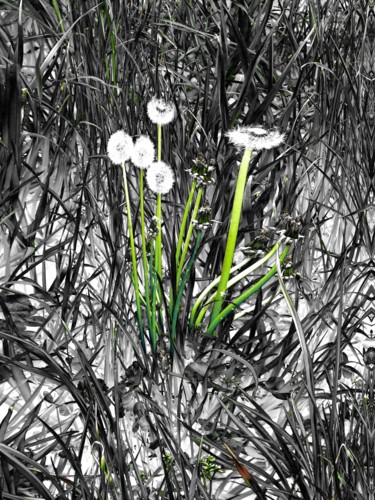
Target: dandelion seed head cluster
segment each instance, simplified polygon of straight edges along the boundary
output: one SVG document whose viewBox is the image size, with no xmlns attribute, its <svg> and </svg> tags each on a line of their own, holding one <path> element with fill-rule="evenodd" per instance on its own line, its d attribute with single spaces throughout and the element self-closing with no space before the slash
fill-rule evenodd
<svg viewBox="0 0 375 500">
<path fill-rule="evenodd" d="M 133 164 L 137 167 L 141 169 L 146 169 L 153 163 L 155 156 L 155 148 L 150 138 L 142 134 L 136 141 L 133 150 L 131 158 Z"/>
<path fill-rule="evenodd" d="M 214 183 L 213 175 L 214 165 L 214 160 L 210 160 L 209 165 L 205 160 L 204 156 L 199 152 L 197 159 L 193 160 L 193 164 L 192 168 L 188 169 L 187 170 L 191 177 L 197 181 L 197 186 L 205 186 Z"/>
<path fill-rule="evenodd" d="M 174 175 L 172 170 L 165 162 L 161 161 L 153 162 L 147 171 L 147 182 L 149 187 L 154 193 L 159 194 L 166 194 L 170 191 L 173 186 L 174 182 Z"/>
<path fill-rule="evenodd" d="M 176 111 L 173 103 L 166 102 L 166 101 L 162 99 L 158 99 L 154 97 L 149 102 L 147 106 L 147 111 L 149 119 L 154 123 L 160 125 L 164 125 L 168 124 L 174 120 Z"/>
<path fill-rule="evenodd" d="M 206 201 L 205 201 L 201 208 L 198 211 L 197 215 L 197 219 L 192 219 L 192 224 L 199 230 L 204 230 L 209 228 L 212 224 L 211 209 L 211 205 Z"/>
<path fill-rule="evenodd" d="M 238 128 L 231 130 L 226 134 L 230 141 L 238 148 L 247 150 L 252 149 L 256 151 L 275 148 L 283 143 L 285 139 L 285 135 L 276 130 L 267 130 L 261 127 L 238 127 Z"/>
<path fill-rule="evenodd" d="M 119 130 L 111 135 L 108 142 L 107 148 L 107 152 L 108 156 L 112 162 L 116 165 L 120 165 L 124 162 L 128 161 L 132 155 L 134 146 L 133 139 L 127 134 L 123 130 Z"/>
</svg>

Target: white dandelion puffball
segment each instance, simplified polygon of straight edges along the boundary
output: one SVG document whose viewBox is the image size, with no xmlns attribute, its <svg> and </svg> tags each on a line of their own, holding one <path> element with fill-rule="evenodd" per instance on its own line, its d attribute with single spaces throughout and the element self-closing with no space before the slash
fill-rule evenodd
<svg viewBox="0 0 375 500">
<path fill-rule="evenodd" d="M 258 151 L 265 149 L 271 149 L 280 145 L 285 141 L 285 135 L 276 130 L 267 130 L 262 127 L 239 127 L 236 129 L 230 130 L 226 135 L 235 146 L 241 149 L 252 149 Z"/>
<path fill-rule="evenodd" d="M 131 159 L 135 166 L 141 169 L 146 169 L 153 163 L 155 155 L 155 147 L 150 138 L 142 134 L 136 141 L 132 152 Z"/>
<path fill-rule="evenodd" d="M 119 130 L 111 135 L 108 142 L 107 149 L 108 156 L 113 163 L 117 165 L 121 165 L 124 162 L 130 159 L 134 146 L 132 138 L 122 130 Z"/>
<path fill-rule="evenodd" d="M 159 194 L 166 194 L 170 191 L 173 186 L 174 182 L 174 175 L 172 170 L 165 162 L 161 161 L 157 161 L 152 164 L 147 171 L 147 182 L 149 187 L 154 193 Z"/>
<path fill-rule="evenodd" d="M 154 123 L 160 125 L 164 125 L 168 124 L 174 120 L 176 112 L 175 107 L 173 103 L 168 103 L 162 99 L 158 99 L 154 97 L 149 102 L 147 106 L 147 111 L 149 119 Z"/>
</svg>

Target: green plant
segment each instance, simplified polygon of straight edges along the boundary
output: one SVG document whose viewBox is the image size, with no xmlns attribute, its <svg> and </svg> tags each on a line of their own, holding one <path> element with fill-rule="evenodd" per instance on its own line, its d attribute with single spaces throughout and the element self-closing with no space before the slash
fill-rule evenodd
<svg viewBox="0 0 375 500">
<path fill-rule="evenodd" d="M 221 472 L 221 467 L 215 464 L 215 458 L 212 456 L 208 455 L 200 459 L 201 474 L 204 481 L 204 485 L 206 489 L 207 487 L 207 481 L 212 481 L 215 474 L 219 472 Z"/>
</svg>

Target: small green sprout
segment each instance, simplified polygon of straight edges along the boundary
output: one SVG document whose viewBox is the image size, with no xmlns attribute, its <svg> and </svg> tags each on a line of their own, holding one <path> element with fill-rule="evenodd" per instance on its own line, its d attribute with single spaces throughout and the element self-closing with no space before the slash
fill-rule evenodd
<svg viewBox="0 0 375 500">
<path fill-rule="evenodd" d="M 211 481 L 213 478 L 216 472 L 221 472 L 221 467 L 217 465 L 215 465 L 215 459 L 213 456 L 209 455 L 204 457 L 199 461 L 199 462 L 201 469 L 201 473 L 202 477 L 206 483 L 206 479 L 207 480 Z"/>
<path fill-rule="evenodd" d="M 163 460 L 166 470 L 166 472 L 170 472 L 171 468 L 172 469 L 174 461 L 173 457 L 167 452 L 166 451 L 163 455 Z"/>
<path fill-rule="evenodd" d="M 143 470 L 139 471 L 139 476 L 143 483 L 146 483 L 148 479 L 148 478 L 147 474 L 143 471 L 141 471 Z"/>
</svg>

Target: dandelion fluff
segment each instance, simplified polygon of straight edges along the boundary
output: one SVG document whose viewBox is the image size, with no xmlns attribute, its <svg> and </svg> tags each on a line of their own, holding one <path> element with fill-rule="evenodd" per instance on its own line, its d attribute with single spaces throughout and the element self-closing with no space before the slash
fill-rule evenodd
<svg viewBox="0 0 375 500">
<path fill-rule="evenodd" d="M 135 166 L 141 169 L 146 169 L 153 163 L 155 156 L 155 148 L 152 142 L 149 137 L 142 135 L 136 141 L 132 153 L 131 160 Z"/>
<path fill-rule="evenodd" d="M 160 125 L 164 125 L 168 124 L 174 120 L 175 116 L 175 106 L 171 103 L 167 102 L 162 99 L 158 99 L 154 97 L 149 102 L 147 106 L 147 112 L 150 120 L 154 123 Z"/>
<path fill-rule="evenodd" d="M 108 156 L 113 163 L 117 165 L 121 165 L 124 162 L 129 160 L 132 154 L 134 146 L 132 138 L 122 130 L 119 130 L 111 135 L 108 142 L 107 148 Z"/>
<path fill-rule="evenodd" d="M 147 182 L 149 187 L 154 193 L 159 194 L 166 194 L 170 191 L 173 186 L 174 182 L 174 175 L 172 170 L 165 162 L 161 161 L 153 162 L 147 171 Z"/>
<path fill-rule="evenodd" d="M 230 141 L 237 147 L 241 149 L 252 149 L 258 151 L 265 149 L 272 149 L 282 144 L 285 139 L 285 135 L 276 130 L 267 130 L 262 127 L 238 127 L 238 128 L 231 130 L 226 134 Z"/>
</svg>

